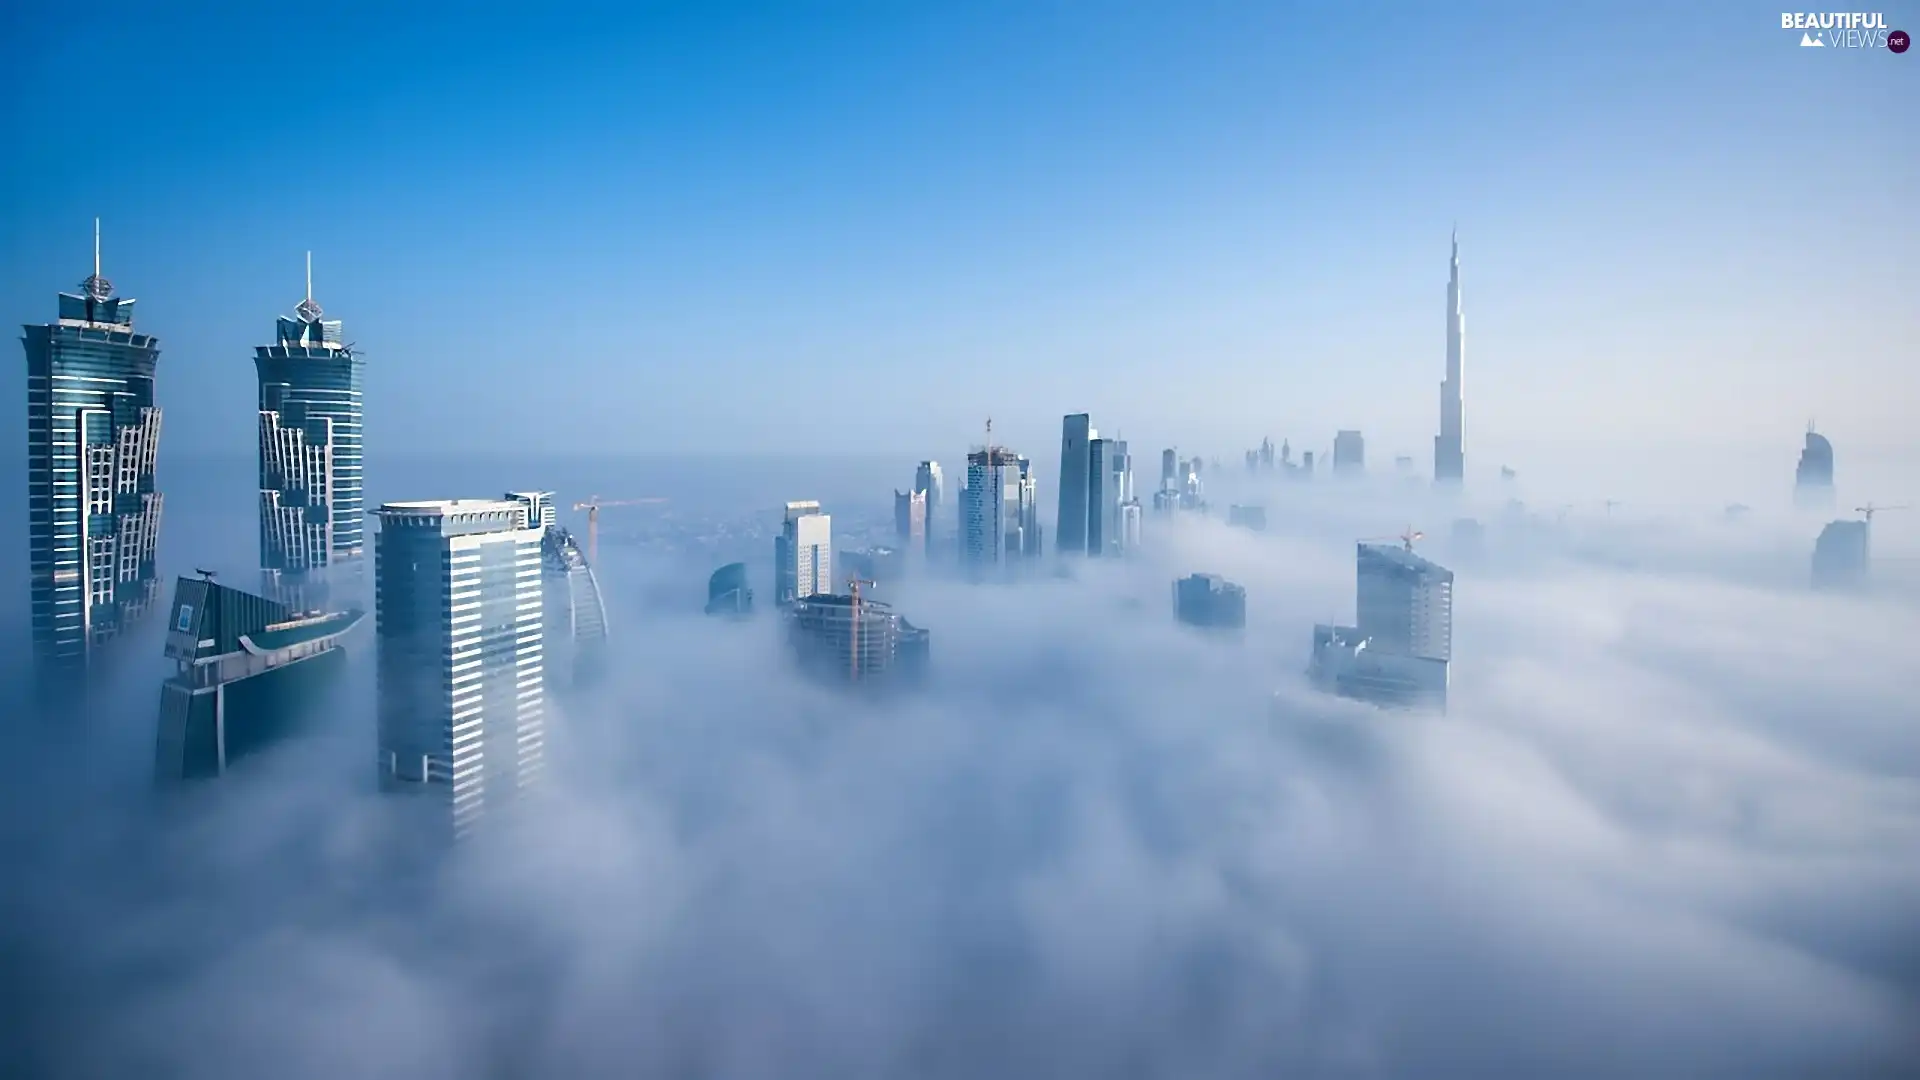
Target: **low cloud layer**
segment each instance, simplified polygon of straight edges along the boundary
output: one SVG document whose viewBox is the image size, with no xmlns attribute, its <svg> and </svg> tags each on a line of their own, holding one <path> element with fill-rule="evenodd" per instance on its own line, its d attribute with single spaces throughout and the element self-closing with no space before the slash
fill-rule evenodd
<svg viewBox="0 0 1920 1080">
<path fill-rule="evenodd" d="M 10 757 L 5 952 L 13 1026 L 30 1075 L 182 1077 L 975 1077 L 1894 1076 L 1920 1064 L 1920 743 L 1911 660 L 1920 612 L 1902 601 L 1828 598 L 1692 572 L 1688 559 L 1640 550 L 1627 566 L 1542 557 L 1460 574 L 1454 704 L 1446 717 L 1384 712 L 1312 693 L 1302 680 L 1310 624 L 1352 615 L 1351 524 L 1330 509 L 1258 536 L 1203 522 L 1160 534 L 1142 560 L 1009 588 L 905 582 L 891 599 L 934 634 L 936 683 L 922 699 L 883 708 L 801 682 L 778 665 L 774 625 L 615 606 L 621 666 L 613 685 L 554 719 L 548 797 L 440 863 L 400 857 L 383 839 L 388 805 L 371 790 L 371 722 L 364 710 L 158 813 L 37 739 Z M 1251 625 L 1237 645 L 1185 633 L 1170 622 L 1170 581 L 1202 569 L 1248 585 Z M 371 641 L 361 641 L 345 702 L 364 701 Z M 125 720 L 127 746 L 150 715 Z"/>
</svg>

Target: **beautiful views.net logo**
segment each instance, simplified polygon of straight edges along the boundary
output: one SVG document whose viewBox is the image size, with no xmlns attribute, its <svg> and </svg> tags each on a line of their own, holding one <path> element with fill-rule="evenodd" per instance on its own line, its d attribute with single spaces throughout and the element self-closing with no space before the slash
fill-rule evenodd
<svg viewBox="0 0 1920 1080">
<path fill-rule="evenodd" d="M 1801 31 L 1801 46 L 1859 49 L 1886 49 L 1895 53 L 1904 53 L 1910 45 L 1910 37 L 1905 31 L 1889 29 L 1883 13 L 1839 12 L 1820 13 L 1781 13 L 1782 29 Z"/>
</svg>

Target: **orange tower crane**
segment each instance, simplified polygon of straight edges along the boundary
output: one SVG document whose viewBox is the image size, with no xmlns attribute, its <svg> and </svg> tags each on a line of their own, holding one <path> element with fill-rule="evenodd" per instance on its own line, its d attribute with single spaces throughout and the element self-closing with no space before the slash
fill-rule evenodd
<svg viewBox="0 0 1920 1080">
<path fill-rule="evenodd" d="M 597 566 L 597 529 L 600 510 L 607 507 L 613 507 L 660 504 L 668 501 L 662 497 L 653 497 L 624 500 L 603 500 L 597 495 L 592 495 L 587 501 L 574 503 L 573 511 L 585 511 L 588 516 L 588 560 L 591 565 Z"/>
</svg>

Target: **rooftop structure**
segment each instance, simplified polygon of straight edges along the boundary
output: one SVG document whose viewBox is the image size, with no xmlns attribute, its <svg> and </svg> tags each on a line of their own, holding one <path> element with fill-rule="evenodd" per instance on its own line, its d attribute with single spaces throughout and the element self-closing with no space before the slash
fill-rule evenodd
<svg viewBox="0 0 1920 1080">
<path fill-rule="evenodd" d="M 1843 590 L 1861 587 L 1867 580 L 1870 564 L 1869 538 L 1870 526 L 1867 521 L 1839 520 L 1828 523 L 1817 538 L 1812 557 L 1812 584 L 1815 589 Z"/>
<path fill-rule="evenodd" d="M 339 641 L 364 620 L 361 610 L 303 615 L 283 603 L 218 584 L 210 578 L 181 578 L 176 583 L 164 650 L 177 669 L 161 688 L 156 749 L 156 777 L 162 784 L 221 776 L 235 762 L 293 733 L 327 701 L 325 691 L 340 675 L 344 657 Z"/>
</svg>

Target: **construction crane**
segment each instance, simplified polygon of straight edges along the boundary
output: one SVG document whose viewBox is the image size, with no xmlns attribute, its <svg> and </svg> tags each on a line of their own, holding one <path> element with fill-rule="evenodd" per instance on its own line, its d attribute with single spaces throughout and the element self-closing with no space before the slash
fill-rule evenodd
<svg viewBox="0 0 1920 1080">
<path fill-rule="evenodd" d="M 859 650 L 862 621 L 861 586 L 878 587 L 874 580 L 860 578 L 856 575 L 849 578 L 848 583 L 851 600 L 850 671 L 850 681 L 858 681 L 860 668 L 859 660 L 860 654 Z"/>
<path fill-rule="evenodd" d="M 588 560 L 590 565 L 597 566 L 597 529 L 599 513 L 602 508 L 613 507 L 660 504 L 668 501 L 663 497 L 653 497 L 624 500 L 603 500 L 597 495 L 592 495 L 587 501 L 575 503 L 572 509 L 577 512 L 584 511 L 588 514 Z"/>
<path fill-rule="evenodd" d="M 1866 505 L 1856 508 L 1855 512 L 1863 515 L 1866 522 L 1870 527 L 1875 512 L 1910 508 L 1908 504 L 1884 505 L 1877 505 L 1869 501 Z"/>
<path fill-rule="evenodd" d="M 1395 540 L 1400 542 L 1404 550 L 1410 553 L 1414 550 L 1414 542 L 1424 539 L 1424 534 L 1414 529 L 1412 525 L 1408 525 L 1404 532 L 1395 536 L 1385 537 L 1370 537 L 1362 538 L 1362 542 L 1385 542 Z"/>
</svg>

